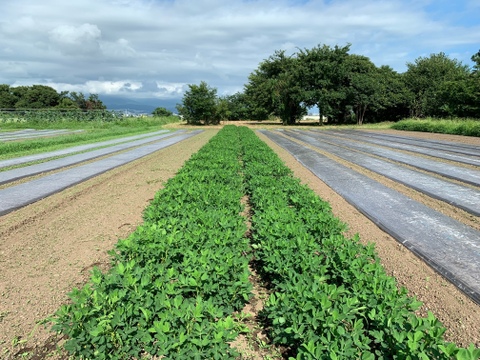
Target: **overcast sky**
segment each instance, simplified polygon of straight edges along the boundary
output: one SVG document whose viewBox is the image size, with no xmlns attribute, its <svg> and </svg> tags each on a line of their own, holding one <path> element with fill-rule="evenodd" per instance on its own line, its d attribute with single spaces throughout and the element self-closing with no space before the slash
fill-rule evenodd
<svg viewBox="0 0 480 360">
<path fill-rule="evenodd" d="M 377 66 L 389 65 L 399 72 L 406 72 L 406 62 L 413 62 L 419 57 L 442 52 L 471 66 L 470 57 L 480 49 L 480 0 L 286 0 L 13 0 L 2 0 L 0 6 L 0 83 L 13 86 L 39 84 L 50 85 L 58 91 L 66 90 L 100 94 L 122 95 L 132 98 L 180 98 L 189 84 L 197 84 L 203 80 L 217 89 L 220 95 L 241 91 L 250 73 L 276 50 L 283 49 L 293 53 L 297 48 L 311 48 L 319 44 L 343 46 L 351 42 L 351 53 L 368 56 Z"/>
</svg>

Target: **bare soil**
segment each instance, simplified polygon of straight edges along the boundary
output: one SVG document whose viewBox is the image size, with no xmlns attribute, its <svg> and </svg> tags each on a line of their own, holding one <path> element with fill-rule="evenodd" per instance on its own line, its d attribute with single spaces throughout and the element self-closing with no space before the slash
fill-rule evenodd
<svg viewBox="0 0 480 360">
<path fill-rule="evenodd" d="M 68 301 L 68 293 L 75 287 L 81 287 L 86 283 L 94 266 L 107 270 L 110 257 L 108 253 L 119 239 L 127 236 L 141 223 L 143 210 L 168 178 L 173 177 L 187 159 L 203 146 L 222 126 L 210 127 L 201 134 L 42 200 L 0 218 L 0 359 L 19 358 L 24 353 L 32 358 L 44 358 L 47 352 L 53 354 L 58 341 L 46 327 L 36 324 L 54 313 L 60 306 Z M 310 186 L 318 195 L 331 204 L 334 214 L 349 225 L 349 235 L 358 233 L 363 242 L 374 242 L 378 253 L 388 273 L 396 277 L 399 284 L 424 303 L 420 313 L 433 312 L 447 328 L 446 339 L 462 346 L 472 343 L 480 348 L 480 308 L 454 287 L 355 209 L 286 152 L 264 137 L 259 135 L 265 142 L 271 146 L 302 181 Z M 480 145 L 480 139 L 431 134 L 409 133 L 411 135 Z M 472 226 L 478 225 L 478 220 L 456 212 L 456 218 Z M 418 200 L 440 208 L 444 206 L 419 195 L 412 194 Z M 258 304 L 252 304 L 251 317 L 258 311 Z M 252 127 L 267 127 L 263 124 L 247 124 Z M 392 187 L 400 187 L 394 183 L 388 183 Z M 455 210 L 445 207 L 447 213 Z M 392 130 L 384 131 L 392 133 L 400 133 Z M 58 353 L 55 358 L 63 358 Z"/>
</svg>

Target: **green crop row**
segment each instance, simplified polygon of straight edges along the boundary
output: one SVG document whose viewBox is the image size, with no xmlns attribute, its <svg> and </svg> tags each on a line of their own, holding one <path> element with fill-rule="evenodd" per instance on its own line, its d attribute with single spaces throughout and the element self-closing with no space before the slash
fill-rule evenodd
<svg viewBox="0 0 480 360">
<path fill-rule="evenodd" d="M 95 269 L 90 284 L 71 293 L 71 303 L 62 307 L 55 315 L 53 329 L 68 336 L 66 349 L 77 358 L 94 359 L 123 359 L 152 357 L 174 359 L 234 359 L 239 355 L 228 343 L 236 338 L 237 334 L 232 312 L 242 309 L 251 296 L 247 255 L 249 244 L 245 236 L 246 228 L 241 201 L 244 191 L 241 165 L 239 161 L 240 141 L 237 132 L 230 128 L 223 130 L 187 162 L 177 175 L 168 181 L 144 212 L 144 223 L 128 238 L 120 241 L 112 253 L 113 266 L 106 275 Z"/>
<path fill-rule="evenodd" d="M 66 349 L 77 358 L 94 359 L 136 359 L 152 357 L 170 359 L 235 359 L 240 355 L 227 343 L 236 338 L 239 325 L 233 320 L 232 313 L 241 310 L 251 295 L 248 266 L 252 253 L 258 270 L 271 292 L 259 317 L 272 341 L 286 349 L 286 356 L 293 359 L 475 359 L 480 356 L 475 348 L 461 349 L 443 340 L 445 329 L 431 313 L 426 319 L 414 315 L 420 303 L 409 297 L 383 269 L 373 247 L 360 244 L 358 238 L 348 239 L 343 235 L 346 226 L 333 216 L 329 205 L 296 179 L 275 153 L 250 130 L 244 127 L 226 126 L 186 163 L 176 176 L 168 181 L 144 212 L 144 223 L 128 239 L 120 240 L 112 254 L 112 268 L 106 275 L 94 269 L 90 284 L 71 293 L 71 303 L 62 307 L 53 318 L 53 329 L 67 336 Z M 249 197 L 252 215 L 248 240 L 241 198 Z"/>
<path fill-rule="evenodd" d="M 300 183 L 272 150 L 248 129 L 242 129 L 244 173 L 253 214 L 251 222 L 252 246 L 255 250 L 255 257 L 265 281 L 271 286 L 272 292 L 261 313 L 262 320 L 273 342 L 286 348 L 291 359 L 448 359 L 456 356 L 459 360 L 477 358 L 480 354 L 475 349 L 460 349 L 442 339 L 445 329 L 431 313 L 425 318 L 417 317 L 414 312 L 421 304 L 408 296 L 404 289 L 398 291 L 395 279 L 386 274 L 372 246 L 365 246 L 359 243 L 358 238 L 349 239 L 342 235 L 345 227 L 332 213 L 328 204 L 319 199 L 310 189 Z"/>
</svg>

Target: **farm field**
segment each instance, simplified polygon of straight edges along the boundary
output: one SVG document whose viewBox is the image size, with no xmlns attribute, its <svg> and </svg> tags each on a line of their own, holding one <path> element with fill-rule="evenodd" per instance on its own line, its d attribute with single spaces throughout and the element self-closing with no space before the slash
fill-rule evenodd
<svg viewBox="0 0 480 360">
<path fill-rule="evenodd" d="M 464 210 L 477 218 L 480 214 L 480 169 L 477 165 L 480 161 L 480 148 L 473 146 L 454 145 L 450 143 L 419 141 L 401 137 L 366 135 L 359 132 L 337 131 L 338 132 L 292 131 L 286 130 L 275 132 L 263 132 L 270 138 L 293 154 L 299 161 L 380 227 L 420 257 L 466 292 L 476 303 L 480 304 L 480 232 L 439 212 L 427 207 L 363 174 L 340 164 L 328 156 L 334 156 L 353 165 L 358 169 L 365 169 L 402 184 L 409 188 Z M 447 164 L 441 161 L 446 158 L 455 158 L 456 162 Z M 407 150 L 406 154 L 397 152 L 398 148 Z M 423 158 L 423 154 L 430 154 L 431 158 Z M 459 163 L 473 166 L 460 167 Z M 448 180 L 455 179 L 456 184 Z"/>
<path fill-rule="evenodd" d="M 142 210 L 160 187 L 161 181 L 173 175 L 188 157 L 202 146 L 217 130 L 209 130 L 201 134 L 153 154 L 143 159 L 108 173 L 0 218 L 0 234 L 2 239 L 9 239 L 0 245 L 2 268 L 0 274 L 1 298 L 0 323 L 6 332 L 0 340 L 3 348 L 9 348 L 15 338 L 25 347 L 44 346 L 48 341 L 49 334 L 38 327 L 31 337 L 27 338 L 36 321 L 52 313 L 66 298 L 66 294 L 73 287 L 83 283 L 93 265 L 106 266 L 108 258 L 106 251 L 110 250 L 119 237 L 127 235 L 139 223 Z M 425 304 L 420 312 L 433 311 L 448 329 L 447 339 L 465 346 L 472 342 L 479 346 L 479 322 L 478 307 L 410 253 L 353 208 L 309 171 L 302 166 L 288 153 L 263 136 L 259 134 L 282 158 L 300 178 L 332 205 L 335 214 L 350 225 L 350 233 L 358 232 L 363 241 L 374 241 L 385 268 Z M 415 193 L 415 197 L 422 202 L 451 213 L 456 219 L 473 227 L 478 226 L 477 218 Z M 392 181 L 388 186 L 396 188 L 402 187 Z"/>
</svg>

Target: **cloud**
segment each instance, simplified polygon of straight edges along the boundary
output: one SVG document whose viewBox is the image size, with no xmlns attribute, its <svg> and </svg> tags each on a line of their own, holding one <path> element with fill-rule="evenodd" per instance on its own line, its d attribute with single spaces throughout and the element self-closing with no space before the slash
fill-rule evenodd
<svg viewBox="0 0 480 360">
<path fill-rule="evenodd" d="M 59 83 L 49 82 L 45 84 L 59 91 L 79 92 L 97 94 L 117 95 L 122 94 L 126 94 L 140 90 L 142 87 L 142 83 L 137 81 L 131 81 L 127 80 L 119 81 L 105 81 L 97 80 L 95 81 L 88 81 L 83 84 L 77 84 Z"/>
<path fill-rule="evenodd" d="M 105 42 L 100 45 L 101 50 L 103 55 L 108 58 L 116 59 L 133 58 L 137 56 L 136 50 L 132 47 L 130 42 L 128 40 L 121 38 L 114 42 Z"/>
<path fill-rule="evenodd" d="M 86 23 L 79 26 L 65 25 L 58 26 L 50 31 L 49 37 L 53 46 L 58 49 L 64 54 L 72 56 L 94 56 L 100 54 L 100 45 L 99 41 L 101 38 L 101 30 L 95 25 Z"/>
<path fill-rule="evenodd" d="M 126 94 L 130 96 L 169 98 L 182 95 L 188 84 L 205 81 L 223 94 L 239 91 L 248 80 L 248 75 L 276 50 L 284 49 L 293 54 L 297 48 L 311 48 L 319 44 L 338 45 L 352 44 L 351 52 L 367 56 L 378 65 L 389 65 L 399 71 L 406 71 L 406 62 L 412 62 L 418 57 L 440 52 L 458 55 L 460 60 L 468 63 L 472 54 L 477 52 L 480 22 L 475 15 L 480 0 L 459 0 L 454 2 L 423 0 L 232 0 L 228 2 L 220 0 L 91 0 L 58 2 L 53 0 L 17 0 L 3 3 L 0 19 L 0 83 L 15 84 L 54 84 L 60 89 L 102 94 Z"/>
<path fill-rule="evenodd" d="M 184 83 L 172 83 L 157 81 L 156 83 L 157 87 L 157 91 L 154 92 L 154 96 L 162 99 L 171 98 L 179 98 L 183 96 L 184 91 L 188 89 L 188 85 Z"/>
</svg>

